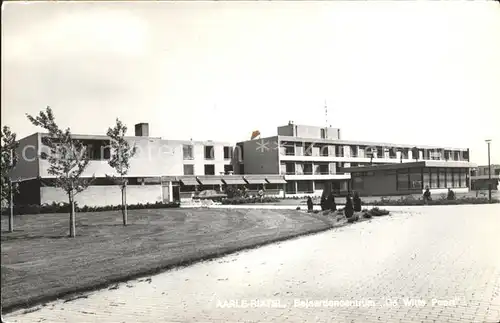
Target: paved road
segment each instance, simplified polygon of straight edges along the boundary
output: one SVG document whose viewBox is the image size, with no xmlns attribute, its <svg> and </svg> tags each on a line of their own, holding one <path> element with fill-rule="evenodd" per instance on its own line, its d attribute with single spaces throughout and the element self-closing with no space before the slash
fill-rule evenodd
<svg viewBox="0 0 500 323">
<path fill-rule="evenodd" d="M 393 216 L 380 218 L 316 235 L 265 247 L 152 277 L 152 281 L 130 282 L 117 289 L 97 292 L 85 298 L 65 303 L 53 303 L 29 314 L 13 313 L 7 317 L 10 322 L 92 322 L 500 322 L 500 205 L 482 205 L 477 206 L 462 206 L 387 208 L 394 210 Z"/>
</svg>

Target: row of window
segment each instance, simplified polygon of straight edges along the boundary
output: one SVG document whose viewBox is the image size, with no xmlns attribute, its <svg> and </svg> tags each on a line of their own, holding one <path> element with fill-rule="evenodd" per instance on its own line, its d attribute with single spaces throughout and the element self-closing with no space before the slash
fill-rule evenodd
<svg viewBox="0 0 500 323">
<path fill-rule="evenodd" d="M 90 160 L 109 160 L 111 156 L 109 144 L 109 141 L 92 141 L 82 141 L 86 147 L 85 154 Z M 193 145 L 183 145 L 183 159 L 188 160 L 194 159 L 193 149 Z M 204 157 L 207 160 L 211 160 L 215 159 L 214 152 L 214 146 L 205 146 Z M 223 150 L 223 159 L 232 159 L 233 155 L 233 147 L 225 146 Z M 49 148 L 42 148 L 41 157 L 43 159 L 47 159 L 50 152 Z"/>
<path fill-rule="evenodd" d="M 248 190 L 252 191 L 256 191 L 262 189 L 266 191 L 279 190 L 283 189 L 282 184 L 246 184 L 244 185 L 237 185 L 237 188 L 243 189 L 244 186 Z M 211 190 L 220 191 L 220 185 L 200 185 L 196 186 L 190 185 L 180 185 L 180 192 L 193 192 L 197 190 L 200 191 L 207 190 Z M 222 185 L 223 187 L 226 185 Z"/>
<path fill-rule="evenodd" d="M 194 159 L 194 146 L 192 145 L 183 145 L 183 159 L 188 160 Z M 204 159 L 211 160 L 215 159 L 214 150 L 215 152 L 215 147 L 212 145 L 207 145 L 205 146 L 204 147 Z M 223 158 L 226 159 L 231 159 L 233 158 L 233 154 L 234 152 L 233 147 L 228 146 L 224 146 L 223 149 Z"/>
<path fill-rule="evenodd" d="M 426 187 L 433 188 L 464 188 L 468 186 L 467 182 L 468 180 L 468 170 L 465 168 L 425 168 L 421 169 L 398 170 L 397 175 L 397 189 L 402 190 L 421 189 Z"/>
<path fill-rule="evenodd" d="M 409 159 L 409 153 L 411 150 L 413 156 L 418 156 L 422 155 L 422 158 L 426 160 L 469 160 L 469 155 L 468 151 L 451 151 L 440 149 L 421 149 L 415 148 L 411 149 L 407 148 L 389 147 L 383 147 L 379 146 L 375 147 L 361 146 L 348 146 L 351 157 L 363 156 L 369 158 L 397 158 L 397 153 L 400 152 L 400 158 L 405 159 Z M 282 143 L 283 148 L 282 153 L 286 155 L 296 156 L 297 147 L 301 147 L 300 151 L 303 151 L 304 156 L 313 156 L 313 148 L 319 148 L 319 156 L 323 156 L 344 157 L 344 145 L 320 145 L 313 143 L 299 143 L 295 142 L 289 143 Z M 330 153 L 329 151 L 329 147 L 334 147 L 334 152 Z M 388 156 L 385 155 L 387 151 Z"/>
<path fill-rule="evenodd" d="M 190 164 L 186 164 L 184 165 L 183 166 L 183 175 L 195 175 L 195 172 L 194 165 Z M 204 167 L 204 173 L 201 175 L 215 175 L 215 165 L 213 164 L 205 164 Z M 231 172 L 233 172 L 233 166 L 231 165 L 224 165 L 224 173 L 227 174 Z"/>
<path fill-rule="evenodd" d="M 161 178 L 157 177 L 127 177 L 128 185 L 157 185 L 161 184 Z M 96 178 L 93 180 L 91 185 L 96 186 L 113 186 L 118 184 L 110 178 L 104 177 L 102 178 Z M 42 186 L 54 187 L 56 179 L 41 179 Z"/>
</svg>

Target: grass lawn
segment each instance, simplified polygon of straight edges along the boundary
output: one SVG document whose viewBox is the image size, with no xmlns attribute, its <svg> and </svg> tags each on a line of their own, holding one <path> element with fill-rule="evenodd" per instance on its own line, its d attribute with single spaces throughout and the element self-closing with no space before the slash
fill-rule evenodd
<svg viewBox="0 0 500 323">
<path fill-rule="evenodd" d="M 1 256 L 2 302 L 4 312 L 9 312 L 18 308 L 31 306 L 71 294 L 105 287 L 116 282 L 153 274 L 174 266 L 182 265 L 250 247 L 307 233 L 317 232 L 329 228 L 330 224 L 319 217 L 292 210 L 207 209 L 150 209 L 148 210 L 129 210 L 129 226 L 123 228 L 120 211 L 77 214 L 77 238 L 67 238 L 69 214 L 44 214 L 15 216 L 15 233 L 5 233 L 8 217 L 2 216 Z"/>
</svg>

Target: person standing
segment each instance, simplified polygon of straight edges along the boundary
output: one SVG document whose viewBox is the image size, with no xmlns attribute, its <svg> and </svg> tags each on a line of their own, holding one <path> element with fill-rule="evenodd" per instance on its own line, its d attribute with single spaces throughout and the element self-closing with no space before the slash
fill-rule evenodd
<svg viewBox="0 0 500 323">
<path fill-rule="evenodd" d="M 346 198 L 346 203 L 344 211 L 347 218 L 351 218 L 354 214 L 354 212 L 352 200 L 350 196 L 348 194 Z"/>
<path fill-rule="evenodd" d="M 329 203 L 330 209 L 333 213 L 334 212 L 338 209 L 337 208 L 335 200 L 335 197 L 333 192 L 331 192 L 329 198 Z"/>
<path fill-rule="evenodd" d="M 358 192 L 356 191 L 354 192 L 353 201 L 353 207 L 355 212 L 361 212 L 361 200 Z"/>
<path fill-rule="evenodd" d="M 312 212 L 313 210 L 313 202 L 311 196 L 308 196 L 307 200 L 307 204 L 308 212 Z"/>
<path fill-rule="evenodd" d="M 425 191 L 423 195 L 424 204 L 427 205 L 428 203 L 431 199 L 431 195 L 429 187 L 427 186 Z"/>
</svg>

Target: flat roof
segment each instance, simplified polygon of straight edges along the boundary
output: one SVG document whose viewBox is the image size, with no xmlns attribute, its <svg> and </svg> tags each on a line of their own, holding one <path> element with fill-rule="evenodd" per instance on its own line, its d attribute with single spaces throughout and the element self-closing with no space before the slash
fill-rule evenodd
<svg viewBox="0 0 500 323">
<path fill-rule="evenodd" d="M 185 144 L 199 144 L 208 145 L 213 144 L 224 145 L 228 145 L 233 146 L 234 144 L 230 142 L 221 141 L 203 140 L 185 140 L 169 139 L 165 139 L 160 137 L 140 136 L 125 136 L 124 138 L 128 140 L 149 140 L 160 141 L 168 143 Z M 79 134 L 72 134 L 72 137 L 77 140 L 93 140 L 91 139 L 100 140 L 109 140 L 110 138 L 106 135 Z M 47 136 L 49 133 L 34 133 L 43 136 Z M 31 136 L 35 134 L 29 135 Z"/>
<path fill-rule="evenodd" d="M 359 172 L 373 171 L 382 170 L 388 170 L 408 168 L 428 167 L 435 168 L 471 168 L 476 167 L 476 164 L 468 162 L 456 162 L 450 161 L 446 162 L 434 161 L 418 161 L 420 162 L 398 163 L 391 164 L 373 165 L 367 166 L 347 167 L 339 168 L 339 172 L 348 172 L 346 173 Z"/>
</svg>

